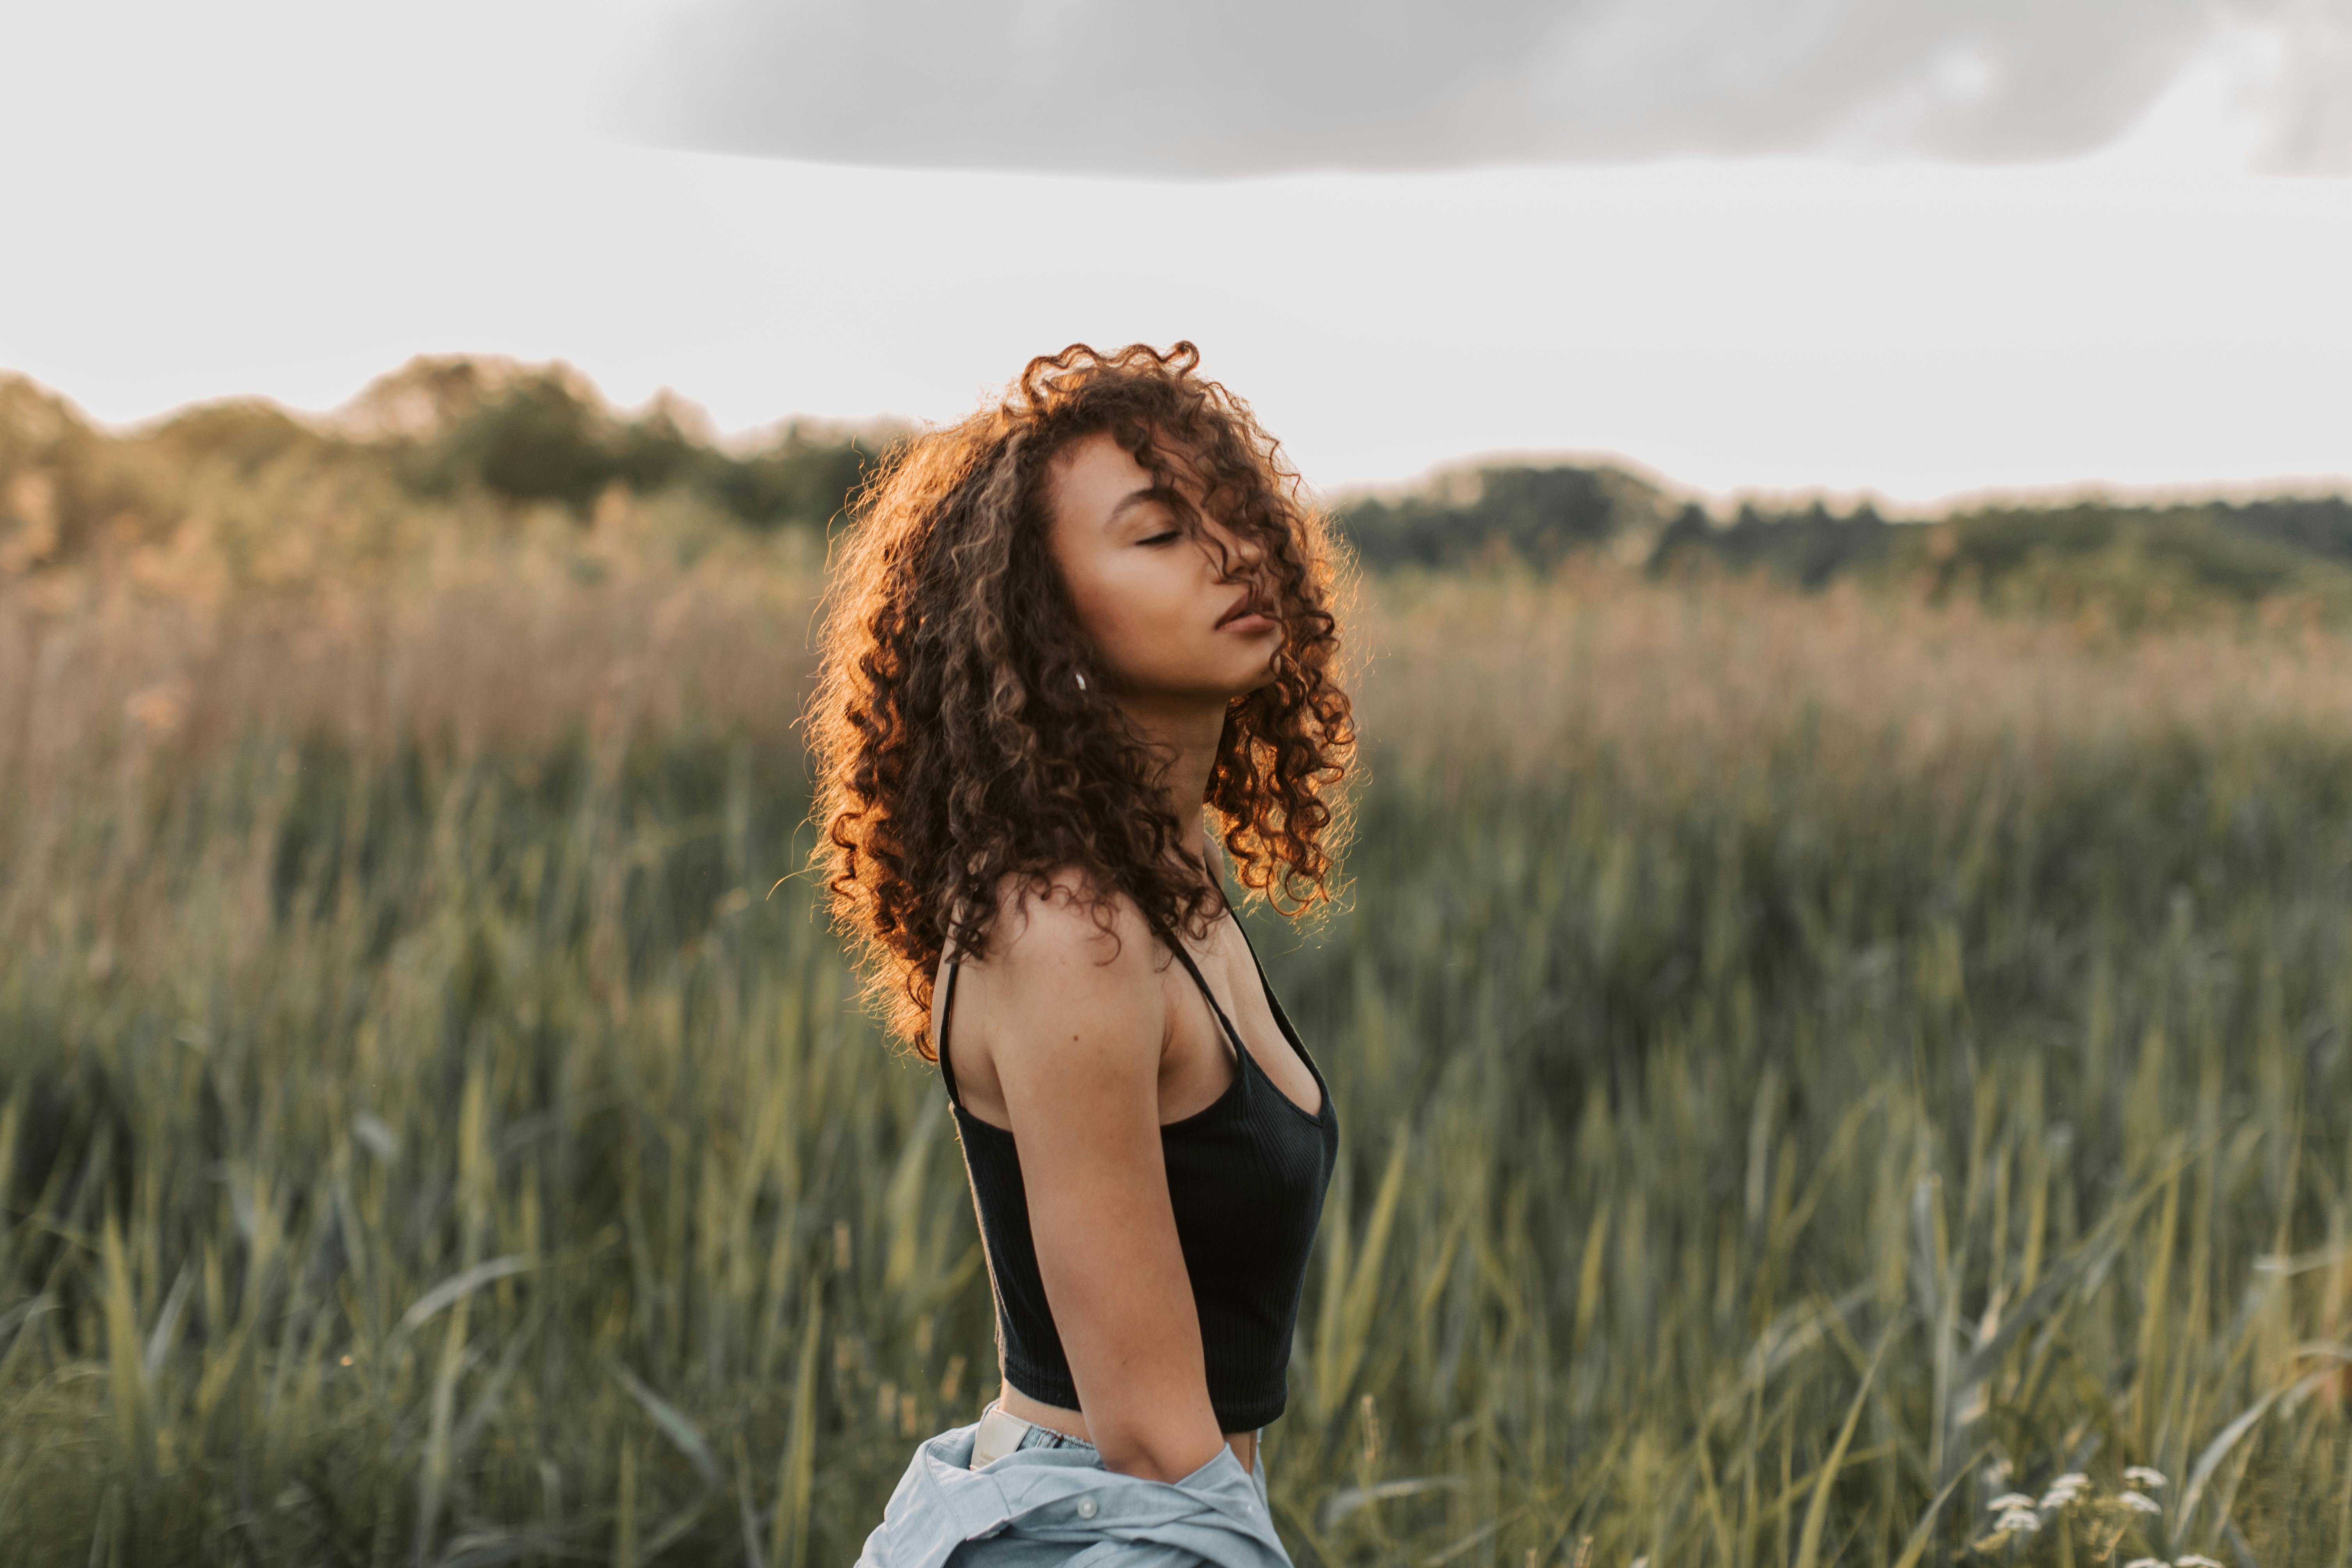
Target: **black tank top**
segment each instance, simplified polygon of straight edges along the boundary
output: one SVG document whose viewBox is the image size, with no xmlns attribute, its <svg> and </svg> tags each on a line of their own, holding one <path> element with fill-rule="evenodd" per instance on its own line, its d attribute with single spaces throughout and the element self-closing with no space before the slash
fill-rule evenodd
<svg viewBox="0 0 2352 1568">
<path fill-rule="evenodd" d="M 1308 1068 L 1318 1088 L 1319 1110 L 1312 1116 L 1264 1075 L 1181 942 L 1168 942 L 1202 992 L 1236 1055 L 1233 1079 L 1222 1096 L 1202 1111 L 1160 1127 L 1170 1199 L 1200 1321 L 1210 1402 L 1223 1432 L 1253 1431 L 1280 1416 L 1286 1404 L 1286 1371 L 1305 1273 L 1337 1152 L 1338 1123 L 1328 1088 L 1268 985 L 1265 997 L 1285 1038 Z M 1023 1394 L 1060 1408 L 1081 1408 L 1041 1280 L 1013 1132 L 969 1114 L 955 1089 L 948 1046 L 959 960 L 950 960 L 938 1051 L 974 1198 L 994 1296 L 1000 1358 L 1004 1377 Z M 1266 981 L 1251 947 L 1261 986 Z"/>
</svg>

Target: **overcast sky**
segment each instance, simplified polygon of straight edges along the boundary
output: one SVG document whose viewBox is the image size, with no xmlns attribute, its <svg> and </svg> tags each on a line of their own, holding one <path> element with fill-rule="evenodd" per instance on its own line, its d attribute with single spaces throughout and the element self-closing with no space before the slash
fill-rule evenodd
<svg viewBox="0 0 2352 1568">
<path fill-rule="evenodd" d="M 613 78 L 617 118 L 664 142 L 803 158 L 924 166 L 1013 167 L 1095 174 L 1227 176 L 1307 170 L 1445 170 L 1490 162 L 1590 162 L 1671 155 L 1902 154 L 2011 160 L 2077 156 L 2113 142 L 2201 57 L 2232 42 L 2276 52 L 2248 93 L 2261 167 L 2352 174 L 2352 11 L 2335 0 L 686 0 L 658 14 Z"/>
<path fill-rule="evenodd" d="M 1394 480 L 1475 452 L 1612 453 L 1709 492 L 1820 489 L 1916 505 L 1989 488 L 2352 482 L 2352 0 L 2006 0 L 1955 7 L 1902 0 L 1209 0 L 1185 7 L 1082 0 L 465 0 L 373 7 L 225 1 L 12 7 L 0 21 L 0 358 L 118 423 L 232 392 L 323 410 L 415 353 L 469 351 L 570 360 L 625 405 L 669 385 L 735 429 L 793 415 L 956 416 L 1038 351 L 1190 336 L 1324 488 Z"/>
</svg>

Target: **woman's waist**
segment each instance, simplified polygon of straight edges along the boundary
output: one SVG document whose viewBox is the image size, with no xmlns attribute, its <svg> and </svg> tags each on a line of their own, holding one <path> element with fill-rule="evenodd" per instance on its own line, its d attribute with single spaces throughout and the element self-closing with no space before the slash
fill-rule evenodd
<svg viewBox="0 0 2352 1568">
<path fill-rule="evenodd" d="M 1028 1423 L 1094 1445 L 1082 1412 L 1051 1405 L 1022 1393 L 1008 1380 L 1003 1381 L 996 1407 Z M 1222 1433 L 1245 1470 L 1253 1467 L 1260 1428 L 1252 1428 Z"/>
</svg>

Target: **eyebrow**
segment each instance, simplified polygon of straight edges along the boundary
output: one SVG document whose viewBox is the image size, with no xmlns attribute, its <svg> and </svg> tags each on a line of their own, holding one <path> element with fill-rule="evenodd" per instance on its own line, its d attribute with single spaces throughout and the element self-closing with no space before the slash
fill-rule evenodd
<svg viewBox="0 0 2352 1568">
<path fill-rule="evenodd" d="M 1163 488 L 1154 485 L 1131 491 L 1114 505 L 1106 520 L 1106 523 L 1114 523 L 1131 507 L 1151 501 L 1167 501 L 1171 499 L 1169 491 Z"/>
</svg>

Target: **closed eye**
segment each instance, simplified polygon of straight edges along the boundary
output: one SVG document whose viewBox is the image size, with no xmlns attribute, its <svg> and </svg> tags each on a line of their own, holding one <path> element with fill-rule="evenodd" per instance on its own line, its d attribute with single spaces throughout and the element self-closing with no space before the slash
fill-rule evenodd
<svg viewBox="0 0 2352 1568">
<path fill-rule="evenodd" d="M 1179 539 L 1182 537 L 1181 531 L 1171 530 L 1138 540 L 1138 543 L 1145 545 L 1157 545 Z"/>
</svg>

